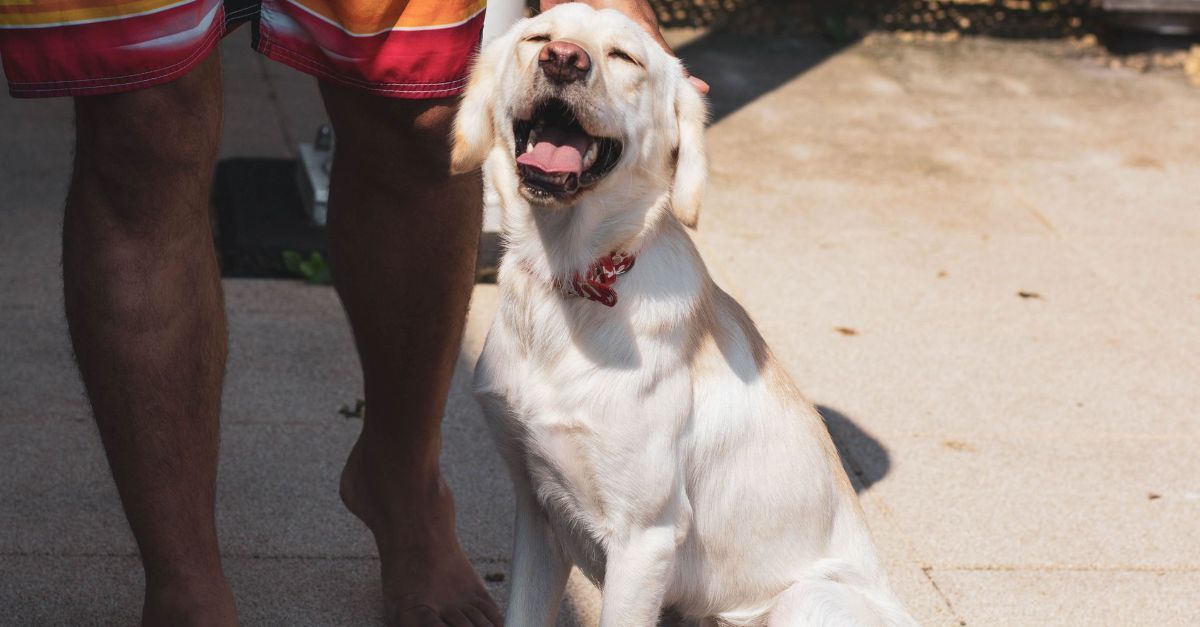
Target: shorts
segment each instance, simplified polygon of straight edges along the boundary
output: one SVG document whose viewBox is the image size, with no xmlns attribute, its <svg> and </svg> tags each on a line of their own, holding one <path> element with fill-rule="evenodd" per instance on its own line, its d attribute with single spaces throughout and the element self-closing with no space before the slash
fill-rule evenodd
<svg viewBox="0 0 1200 627">
<path fill-rule="evenodd" d="M 306 73 L 390 97 L 415 99 L 454 96 L 462 91 L 471 60 L 479 44 L 486 0 L 0 0 L 0 54 L 11 95 L 18 97 L 86 96 L 129 91 L 170 81 L 182 75 L 203 60 L 224 35 L 246 21 L 252 26 L 251 46 L 264 55 Z"/>
</svg>

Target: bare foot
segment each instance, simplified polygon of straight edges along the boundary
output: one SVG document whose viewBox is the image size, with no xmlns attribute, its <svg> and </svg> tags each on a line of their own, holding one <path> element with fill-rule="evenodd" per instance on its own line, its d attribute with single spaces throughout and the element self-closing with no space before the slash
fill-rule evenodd
<svg viewBox="0 0 1200 627">
<path fill-rule="evenodd" d="M 159 585 L 152 581 L 148 581 L 141 622 L 143 627 L 171 626 L 222 627 L 234 627 L 238 624 L 234 598 L 227 582 L 219 571 L 213 576 L 193 581 Z"/>
<path fill-rule="evenodd" d="M 460 546 L 456 534 L 453 498 L 435 462 L 422 470 L 399 454 L 375 454 L 360 438 L 353 448 L 341 477 L 340 494 L 347 508 L 370 528 L 375 537 L 381 561 L 385 617 L 387 624 L 394 627 L 417 627 L 449 625 L 453 627 L 500 627 L 503 623 L 500 612 Z"/>
</svg>

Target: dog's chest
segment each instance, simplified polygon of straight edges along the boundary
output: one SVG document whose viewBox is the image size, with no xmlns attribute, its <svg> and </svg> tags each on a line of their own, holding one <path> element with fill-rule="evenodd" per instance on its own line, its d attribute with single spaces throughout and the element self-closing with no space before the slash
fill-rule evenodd
<svg viewBox="0 0 1200 627">
<path fill-rule="evenodd" d="M 530 404 L 514 398 L 510 419 L 520 421 L 519 449 L 522 453 L 533 489 L 544 506 L 557 509 L 556 514 L 575 523 L 582 523 L 596 535 L 602 536 L 613 531 L 612 506 L 615 501 L 624 501 L 626 489 L 615 480 L 615 468 L 624 464 L 624 441 L 639 437 L 637 433 L 616 434 L 616 425 L 623 421 L 621 416 L 605 415 L 602 407 L 609 404 L 598 398 L 596 404 L 564 409 L 555 402 Z"/>
<path fill-rule="evenodd" d="M 530 487 L 563 545 L 587 576 L 600 581 L 604 575 L 605 547 L 614 534 L 619 535 L 623 522 L 614 515 L 623 501 L 620 489 L 607 480 L 612 462 L 611 451 L 604 450 L 602 432 L 583 422 L 566 416 L 510 414 L 510 418 L 521 422 L 520 436 L 512 443 L 514 452 L 521 456 Z"/>
<path fill-rule="evenodd" d="M 633 513 L 652 509 L 641 501 L 653 498 L 645 485 L 666 485 L 674 479 L 670 476 L 656 477 L 653 471 L 638 472 L 647 465 L 647 442 L 664 440 L 667 418 L 647 411 L 644 370 L 598 368 L 583 355 L 567 353 L 557 355 L 550 368 L 542 351 L 536 359 L 520 357 L 525 351 L 502 351 L 503 342 L 490 342 L 482 357 L 476 383 L 506 455 L 519 457 L 517 467 L 523 469 L 531 490 L 573 558 L 590 578 L 603 577 L 604 547 L 630 527 L 642 524 Z M 671 384 L 654 386 L 660 392 L 671 388 Z M 655 470 L 665 465 L 654 463 Z"/>
</svg>

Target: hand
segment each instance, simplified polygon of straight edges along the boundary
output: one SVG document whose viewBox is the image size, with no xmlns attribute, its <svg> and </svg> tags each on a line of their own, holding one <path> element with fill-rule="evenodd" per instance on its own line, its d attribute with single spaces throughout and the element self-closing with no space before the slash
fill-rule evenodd
<svg viewBox="0 0 1200 627">
<path fill-rule="evenodd" d="M 624 13 L 644 28 L 664 50 L 673 56 L 676 56 L 663 37 L 659 27 L 657 17 L 647 0 L 577 0 L 597 9 L 611 8 Z M 707 94 L 710 86 L 704 81 L 689 74 L 685 67 L 684 72 L 691 84 L 702 94 Z M 540 7 L 543 12 L 559 5 L 573 0 L 540 0 Z"/>
</svg>

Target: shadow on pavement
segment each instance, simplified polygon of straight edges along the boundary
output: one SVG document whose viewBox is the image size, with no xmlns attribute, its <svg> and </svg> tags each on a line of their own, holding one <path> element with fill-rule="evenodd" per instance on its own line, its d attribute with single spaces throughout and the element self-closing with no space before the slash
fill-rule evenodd
<svg viewBox="0 0 1200 627">
<path fill-rule="evenodd" d="M 880 442 L 860 429 L 855 423 L 839 411 L 823 405 L 817 405 L 817 409 L 825 421 L 841 459 L 846 472 L 853 477 L 856 491 L 860 493 L 868 489 L 886 475 L 890 468 L 890 454 Z"/>
<path fill-rule="evenodd" d="M 875 30 L 896 31 L 950 32 L 1008 38 L 1054 38 L 1080 35 L 1103 28 L 1106 14 L 1098 0 L 1042 0 L 1036 3 L 1001 0 L 916 1 L 898 0 L 649 0 L 660 22 L 668 27 L 711 28 L 729 28 L 744 32 L 818 35 L 840 41 Z"/>
<path fill-rule="evenodd" d="M 691 73 L 711 84 L 709 99 L 712 123 L 715 123 L 819 64 L 846 47 L 813 37 L 767 37 L 724 31 L 714 31 L 680 46 L 676 51 Z"/>
</svg>

